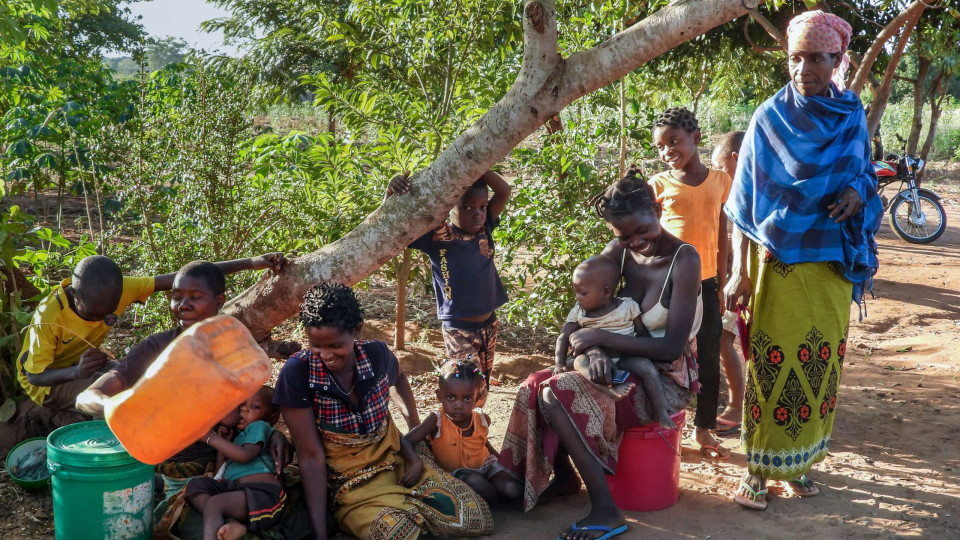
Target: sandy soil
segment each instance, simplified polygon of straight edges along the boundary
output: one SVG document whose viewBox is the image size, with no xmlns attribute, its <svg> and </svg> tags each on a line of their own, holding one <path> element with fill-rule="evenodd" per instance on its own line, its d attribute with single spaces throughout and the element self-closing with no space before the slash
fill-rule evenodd
<svg viewBox="0 0 960 540">
<path fill-rule="evenodd" d="M 704 462 L 690 441 L 690 425 L 685 434 L 679 503 L 660 512 L 627 513 L 631 529 L 623 538 L 886 538 L 901 537 L 960 538 L 960 386 L 960 363 L 955 352 L 960 348 L 960 177 L 956 165 L 931 187 L 944 196 L 950 225 L 946 234 L 932 246 L 913 246 L 894 237 L 885 221 L 880 236 L 881 268 L 874 285 L 875 299 L 867 300 L 868 314 L 861 322 L 853 309 L 850 336 L 831 454 L 809 474 L 821 489 L 821 496 L 801 501 L 773 488 L 770 506 L 764 513 L 745 510 L 730 499 L 746 466 L 736 438 L 723 443 L 734 453 L 727 463 Z M 496 372 L 504 384 L 493 390 L 486 409 L 493 418 L 492 437 L 495 447 L 501 442 L 518 381 L 535 369 L 549 365 L 553 335 L 507 328 L 503 331 Z M 11 483 L 3 471 L 0 476 L 0 539 L 54 538 L 50 493 L 26 493 Z M 528 515 L 510 510 L 498 510 L 496 539 L 556 538 L 556 534 L 589 511 L 585 492 L 534 508 Z M 412 377 L 421 408 L 434 407 L 432 379 L 428 374 L 431 362 L 443 354 L 439 331 L 408 322 L 408 345 L 397 354 Z M 381 290 L 363 294 L 369 317 L 373 317 L 365 332 L 368 337 L 392 341 L 391 292 Z M 429 303 L 415 302 L 409 318 L 428 319 Z"/>
</svg>

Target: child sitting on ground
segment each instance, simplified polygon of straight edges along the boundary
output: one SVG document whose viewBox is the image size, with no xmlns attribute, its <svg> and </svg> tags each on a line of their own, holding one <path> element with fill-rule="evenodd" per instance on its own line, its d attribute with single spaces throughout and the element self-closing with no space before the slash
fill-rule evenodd
<svg viewBox="0 0 960 540">
<path fill-rule="evenodd" d="M 286 495 L 276 474 L 274 462 L 267 447 L 278 415 L 272 404 L 274 389 L 264 386 L 240 406 L 240 420 L 236 427 L 239 431 L 232 442 L 213 430 L 203 438 L 204 442 L 216 448 L 218 452 L 218 466 L 224 462 L 223 479 L 196 477 L 187 483 L 186 496 L 192 506 L 202 512 L 204 520 L 204 540 L 235 540 L 243 536 L 247 531 L 262 532 L 272 528 L 286 500 Z"/>
<path fill-rule="evenodd" d="M 116 263 L 108 257 L 98 255 L 84 258 L 73 270 L 72 277 L 65 280 L 40 302 L 25 335 L 22 349 L 16 360 L 17 379 L 29 398 L 42 407 L 61 410 L 74 409 L 76 396 L 104 373 L 118 365 L 99 347 L 124 311 L 133 303 L 144 303 L 155 291 L 168 291 L 173 286 L 174 274 L 164 274 L 151 277 L 125 277 Z M 280 272 L 287 261 L 279 252 L 256 257 L 215 263 L 226 274 L 249 269 L 270 269 Z"/>
<path fill-rule="evenodd" d="M 477 365 L 469 361 L 448 360 L 438 369 L 438 387 L 436 395 L 441 404 L 441 408 L 432 412 L 416 427 L 403 437 L 413 445 L 429 438 L 431 450 L 439 466 L 467 484 L 487 501 L 492 503 L 502 498 L 515 499 L 522 495 L 522 484 L 511 475 L 497 460 L 498 455 L 487 440 L 490 420 L 487 415 L 473 409 L 484 377 Z"/>
<path fill-rule="evenodd" d="M 587 259 L 576 268 L 573 275 L 573 282 L 577 303 L 569 313 L 556 344 L 556 373 L 575 369 L 589 381 L 593 378 L 589 370 L 591 357 L 601 355 L 615 375 L 621 370 L 639 378 L 650 404 L 652 417 L 664 428 L 672 429 L 677 427 L 666 410 L 664 394 L 657 367 L 649 359 L 636 357 L 620 358 L 610 358 L 599 348 L 595 347 L 574 358 L 568 358 L 570 335 L 582 328 L 594 328 L 625 335 L 645 336 L 649 335 L 641 320 L 641 308 L 635 301 L 628 297 L 620 298 L 615 296 L 621 273 L 619 265 L 612 259 L 604 255 L 598 255 Z M 622 399 L 633 390 L 635 384 L 621 380 L 611 387 L 596 385 L 617 399 Z"/>
<path fill-rule="evenodd" d="M 463 194 L 450 214 L 450 220 L 411 243 L 409 247 L 427 253 L 430 259 L 437 303 L 438 318 L 442 321 L 442 332 L 448 358 L 461 360 L 474 359 L 487 379 L 476 406 L 483 406 L 490 385 L 499 325 L 494 311 L 507 302 L 508 298 L 494 263 L 494 247 L 492 232 L 500 222 L 500 215 L 509 199 L 511 188 L 500 175 L 488 170 Z M 385 197 L 408 192 L 412 185 L 405 174 L 390 180 Z M 493 197 L 489 199 L 488 188 L 493 189 Z"/>
</svg>

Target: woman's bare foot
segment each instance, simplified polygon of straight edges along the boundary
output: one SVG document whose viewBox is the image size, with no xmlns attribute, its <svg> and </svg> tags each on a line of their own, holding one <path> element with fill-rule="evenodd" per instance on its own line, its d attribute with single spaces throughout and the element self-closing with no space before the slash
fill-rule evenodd
<svg viewBox="0 0 960 540">
<path fill-rule="evenodd" d="M 220 527 L 217 533 L 217 540 L 237 540 L 246 534 L 247 528 L 244 524 L 234 521 L 229 521 Z"/>
<path fill-rule="evenodd" d="M 707 458 L 719 460 L 727 460 L 730 456 L 730 451 L 721 446 L 720 442 L 711 434 L 709 429 L 697 427 L 695 430 L 695 440 L 701 445 L 700 452 Z"/>
<path fill-rule="evenodd" d="M 612 508 L 606 509 L 596 508 L 591 510 L 590 514 L 577 522 L 569 528 L 559 534 L 557 537 L 563 540 L 593 540 L 618 529 L 625 526 L 625 519 L 623 514 L 617 507 L 613 506 Z M 588 527 L 599 527 L 599 529 L 585 529 Z"/>
</svg>

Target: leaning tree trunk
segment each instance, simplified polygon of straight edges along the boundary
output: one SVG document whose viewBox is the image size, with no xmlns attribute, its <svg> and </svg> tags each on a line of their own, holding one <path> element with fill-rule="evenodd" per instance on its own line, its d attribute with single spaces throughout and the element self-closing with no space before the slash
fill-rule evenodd
<svg viewBox="0 0 960 540">
<path fill-rule="evenodd" d="M 930 59 L 918 54 L 918 69 L 916 77 L 913 82 L 914 90 L 914 97 L 913 117 L 911 125 L 911 130 L 907 142 L 907 153 L 911 155 L 915 155 L 917 146 L 920 138 L 923 125 L 923 111 L 927 95 L 924 91 L 924 87 L 931 63 Z"/>
<path fill-rule="evenodd" d="M 268 338 L 271 329 L 295 313 L 304 294 L 316 283 L 326 281 L 351 285 L 363 279 L 420 235 L 439 224 L 458 198 L 476 178 L 505 156 L 518 144 L 574 100 L 614 82 L 653 58 L 719 25 L 737 18 L 756 6 L 759 0 L 678 1 L 671 4 L 599 45 L 564 58 L 559 54 L 557 42 L 558 26 L 555 0 L 526 0 L 524 11 L 524 49 L 523 62 L 514 84 L 502 99 L 447 147 L 428 167 L 413 176 L 411 190 L 402 197 L 391 197 L 352 231 L 315 252 L 298 257 L 278 276 L 264 275 L 259 282 L 228 303 L 223 311 L 240 319 L 260 341 Z"/>
<path fill-rule="evenodd" d="M 910 36 L 918 23 L 923 10 L 919 9 L 906 22 L 886 68 L 880 85 L 874 93 L 870 114 L 867 118 L 867 125 L 868 133 L 874 133 L 879 125 L 888 102 L 891 92 L 896 69 L 906 47 Z"/>
<path fill-rule="evenodd" d="M 929 94 L 931 109 L 931 114 L 930 121 L 926 138 L 921 150 L 920 157 L 924 162 L 928 162 L 928 156 L 935 139 L 939 120 L 942 112 L 942 106 L 943 100 L 947 93 L 946 89 L 949 85 L 950 77 L 946 77 L 942 71 L 935 80 Z M 919 172 L 918 181 L 922 180 L 926 171 L 926 167 Z"/>
<path fill-rule="evenodd" d="M 928 5 L 922 0 L 917 0 L 912 3 L 880 32 L 874 40 L 864 55 L 849 87 L 854 92 L 860 95 L 876 60 L 884 48 L 888 40 L 896 33 L 898 29 L 912 19 L 919 16 Z"/>
</svg>

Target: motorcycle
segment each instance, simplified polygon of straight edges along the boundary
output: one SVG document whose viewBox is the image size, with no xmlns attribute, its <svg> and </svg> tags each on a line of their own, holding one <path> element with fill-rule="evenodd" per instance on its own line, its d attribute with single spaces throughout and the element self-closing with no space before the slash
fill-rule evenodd
<svg viewBox="0 0 960 540">
<path fill-rule="evenodd" d="M 934 242 L 946 231 L 946 214 L 938 195 L 929 190 L 917 186 L 917 175 L 925 165 L 924 160 L 906 154 L 906 142 L 897 134 L 897 138 L 902 144 L 902 154 L 888 154 L 884 160 L 872 162 L 879 181 L 878 192 L 884 202 L 884 211 L 889 210 L 889 224 L 897 236 L 910 243 L 925 244 Z M 884 188 L 898 181 L 900 182 L 899 191 L 888 202 L 883 195 Z"/>
</svg>

